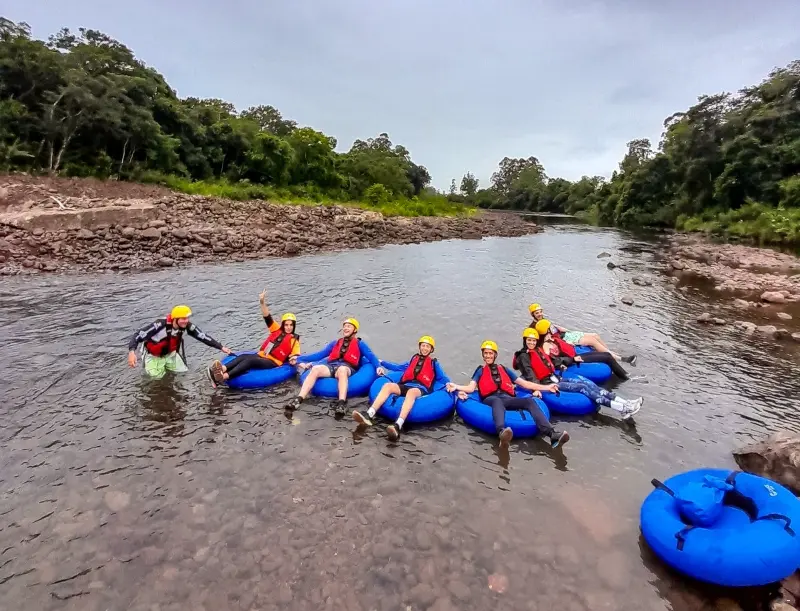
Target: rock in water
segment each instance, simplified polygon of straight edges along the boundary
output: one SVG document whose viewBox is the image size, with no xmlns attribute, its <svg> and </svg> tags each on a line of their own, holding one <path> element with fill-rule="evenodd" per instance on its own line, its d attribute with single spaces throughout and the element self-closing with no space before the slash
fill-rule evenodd
<svg viewBox="0 0 800 611">
<path fill-rule="evenodd" d="M 712 322 L 712 318 L 710 313 L 706 312 L 697 317 L 697 322 L 700 323 L 708 323 Z"/>
<path fill-rule="evenodd" d="M 601 252 L 601 253 L 597 255 L 597 259 L 609 257 L 612 255 L 610 253 L 606 252 Z"/>
<path fill-rule="evenodd" d="M 628 296 L 621 298 L 621 302 L 626 305 L 632 306 L 634 303 L 633 297 Z"/>
<path fill-rule="evenodd" d="M 773 303 L 785 303 L 786 297 L 782 292 L 776 291 L 766 291 L 761 296 L 761 300 L 766 302 Z"/>
<path fill-rule="evenodd" d="M 733 453 L 736 463 L 744 471 L 772 479 L 787 487 L 796 494 L 800 494 L 800 436 L 784 432 L 775 434 L 762 441 L 751 444 Z"/>
<path fill-rule="evenodd" d="M 607 268 L 611 270 L 615 269 L 617 266 L 616 264 L 610 261 L 607 264 Z"/>
<path fill-rule="evenodd" d="M 789 314 L 785 312 L 777 312 L 777 317 L 783 320 L 792 320 L 793 317 Z"/>
</svg>

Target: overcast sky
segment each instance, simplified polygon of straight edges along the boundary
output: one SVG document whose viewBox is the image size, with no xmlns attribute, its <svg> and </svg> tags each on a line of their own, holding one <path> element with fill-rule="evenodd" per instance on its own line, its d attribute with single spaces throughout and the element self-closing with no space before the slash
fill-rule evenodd
<svg viewBox="0 0 800 611">
<path fill-rule="evenodd" d="M 426 165 L 439 189 L 471 170 L 485 186 L 501 158 L 537 156 L 550 176 L 611 175 L 631 138 L 648 137 L 657 145 L 664 118 L 691 105 L 702 94 L 736 90 L 759 82 L 772 68 L 800 58 L 800 2 L 793 0 L 391 0 L 141 0 L 137 3 L 102 0 L 0 0 L 0 15 L 32 25 L 34 35 L 43 39 L 63 26 L 97 28 L 131 47 L 138 57 L 161 72 L 181 96 L 216 97 L 231 101 L 240 109 L 259 104 L 272 104 L 287 117 L 336 137 L 343 152 L 358 138 L 366 139 L 383 132 L 409 149 L 415 162 Z"/>
</svg>

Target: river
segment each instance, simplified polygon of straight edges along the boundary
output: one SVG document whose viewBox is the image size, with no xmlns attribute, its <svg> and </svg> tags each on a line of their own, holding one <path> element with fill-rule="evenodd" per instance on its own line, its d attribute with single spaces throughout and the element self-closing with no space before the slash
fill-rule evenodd
<svg viewBox="0 0 800 611">
<path fill-rule="evenodd" d="M 640 541 L 637 512 L 652 480 L 698 466 L 734 467 L 730 452 L 736 446 L 779 428 L 800 431 L 800 370 L 794 347 L 693 323 L 717 296 L 702 286 L 675 287 L 655 273 L 652 287 L 632 287 L 631 274 L 648 275 L 658 253 L 658 246 L 617 232 L 561 225 L 525 238 L 452 241 L 129 275 L 50 276 L 3 279 L 0 291 L 3 364 L 0 413 L 0 608 L 100 610 L 341 609 L 351 610 L 694 609 L 710 595 L 664 569 Z M 639 353 L 635 380 L 620 385 L 622 396 L 645 396 L 645 404 L 633 425 L 606 414 L 565 422 L 573 437 L 562 453 L 540 441 L 514 441 L 508 453 L 458 420 L 408 431 L 396 445 L 387 442 L 382 425 L 360 433 L 351 419 L 333 420 L 321 402 L 309 401 L 290 420 L 280 408 L 297 390 L 292 383 L 259 393 L 212 390 L 201 370 L 218 353 L 187 339 L 190 374 L 153 383 L 126 366 L 125 343 L 132 332 L 180 301 L 191 305 L 198 325 L 236 349 L 254 347 L 265 336 L 256 296 L 266 285 L 274 312 L 295 311 L 306 351 L 334 338 L 344 316 L 359 317 L 363 336 L 382 359 L 405 360 L 421 334 L 435 335 L 438 357 L 451 377 L 463 382 L 480 362 L 479 342 L 495 338 L 507 364 L 529 319 L 526 306 L 535 299 L 555 321 L 575 329 L 599 331 L 615 349 Z M 630 271 L 608 270 L 602 250 Z M 636 299 L 633 307 L 619 304 L 626 293 Z"/>
</svg>

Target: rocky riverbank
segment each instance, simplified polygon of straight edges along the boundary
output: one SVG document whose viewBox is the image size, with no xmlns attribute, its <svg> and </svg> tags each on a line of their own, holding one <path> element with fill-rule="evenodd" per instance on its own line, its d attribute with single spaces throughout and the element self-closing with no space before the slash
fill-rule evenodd
<svg viewBox="0 0 800 611">
<path fill-rule="evenodd" d="M 480 213 L 471 218 L 429 217 L 387 217 L 379 213 L 340 205 L 294 205 L 255 201 L 236 201 L 174 193 L 160 187 L 121 182 L 74 179 L 48 179 L 23 176 L 0 177 L 0 275 L 49 272 L 112 270 L 140 270 L 196 263 L 290 256 L 353 248 L 370 248 L 388 244 L 408 244 L 456 238 L 475 239 L 490 236 L 512 237 L 535 233 L 542 229 L 514 214 Z"/>
<path fill-rule="evenodd" d="M 678 277 L 685 274 L 690 274 L 712 281 L 718 291 L 729 291 L 747 297 L 774 303 L 783 303 L 787 301 L 800 301 L 800 260 L 797 256 L 769 249 L 733 244 L 715 243 L 694 234 L 688 235 L 678 234 L 670 239 L 667 269 Z"/>
</svg>

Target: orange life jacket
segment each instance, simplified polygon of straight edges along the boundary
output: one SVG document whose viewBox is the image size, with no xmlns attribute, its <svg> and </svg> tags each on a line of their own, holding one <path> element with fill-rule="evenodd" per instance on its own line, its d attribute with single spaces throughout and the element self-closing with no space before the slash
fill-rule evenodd
<svg viewBox="0 0 800 611">
<path fill-rule="evenodd" d="M 515 386 L 504 367 L 496 364 L 483 365 L 480 377 L 477 384 L 477 389 L 481 400 L 499 391 L 503 392 L 511 396 L 515 396 Z"/>
<path fill-rule="evenodd" d="M 423 356 L 417 353 L 411 360 L 400 380 L 401 383 L 416 382 L 420 384 L 430 393 L 433 388 L 436 375 L 435 370 L 435 359 L 429 356 Z"/>
<path fill-rule="evenodd" d="M 151 339 L 146 342 L 144 346 L 147 351 L 154 356 L 158 357 L 162 357 L 176 351 L 180 348 L 182 340 L 183 330 L 177 329 L 172 329 L 173 318 L 168 314 L 165 319 L 165 327 L 159 330 Z"/>
<path fill-rule="evenodd" d="M 271 342 L 273 346 L 268 354 L 281 364 L 285 362 L 290 355 L 296 341 L 300 337 L 292 333 L 287 333 L 279 329 L 269 335 L 260 348 L 259 353 L 262 357 L 265 356 L 267 347 Z"/>
<path fill-rule="evenodd" d="M 361 359 L 361 352 L 358 338 L 354 336 L 346 338 L 340 338 L 335 344 L 328 357 L 329 361 L 342 361 L 355 368 L 359 366 Z"/>
</svg>

